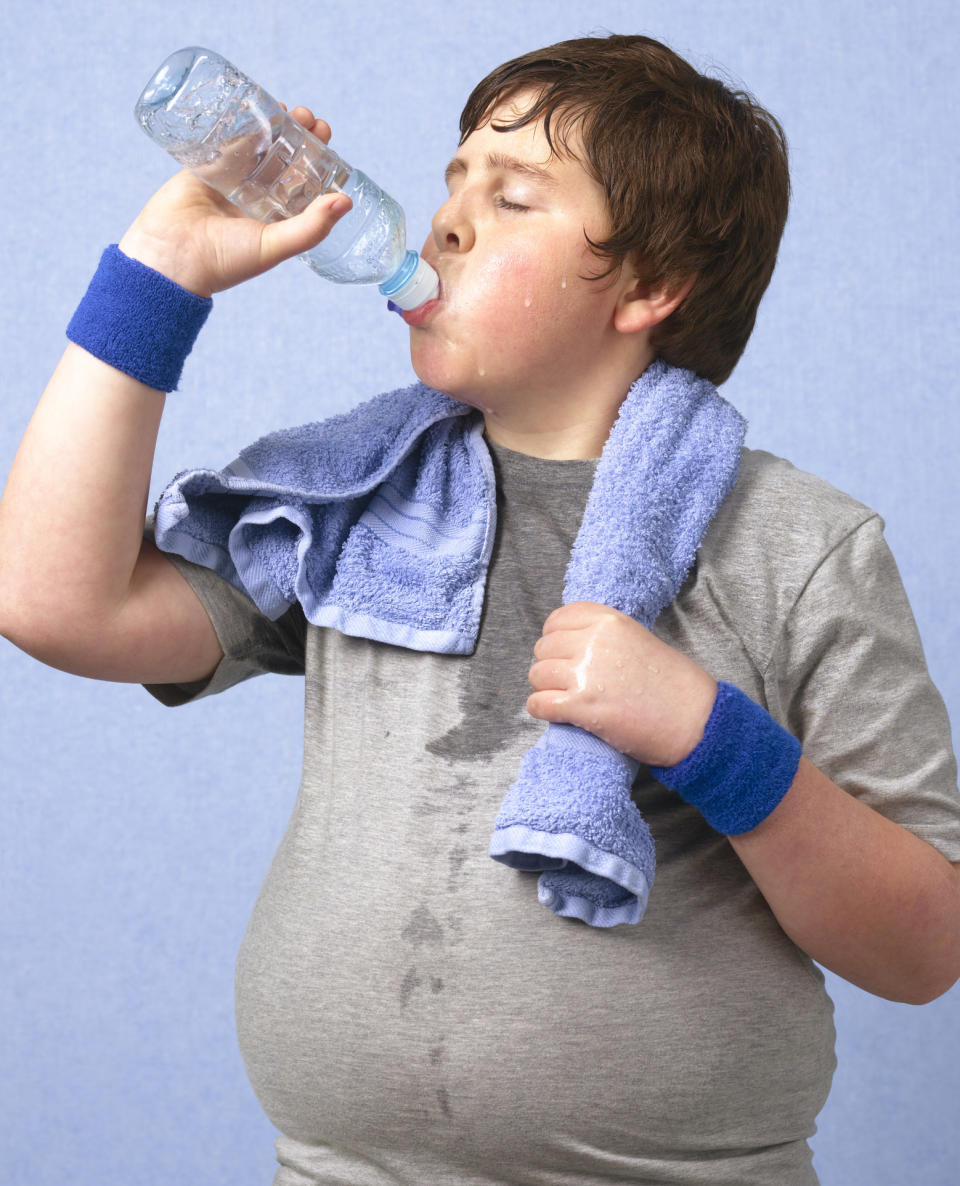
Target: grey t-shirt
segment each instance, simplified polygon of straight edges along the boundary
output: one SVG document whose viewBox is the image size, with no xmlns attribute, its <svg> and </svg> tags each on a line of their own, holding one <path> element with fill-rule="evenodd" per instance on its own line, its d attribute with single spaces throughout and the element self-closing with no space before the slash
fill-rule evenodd
<svg viewBox="0 0 960 1186">
<path fill-rule="evenodd" d="M 524 712 L 532 648 L 548 612 L 560 603 L 564 569 L 593 477 L 593 462 L 545 461 L 494 448 L 499 488 L 499 524 L 478 646 L 471 657 L 420 653 L 312 627 L 297 609 L 271 624 L 246 599 L 208 571 L 177 561 L 207 606 L 226 654 L 209 686 L 150 689 L 168 704 L 220 690 L 261 671 L 306 671 L 304 776 L 292 818 L 255 907 L 238 960 L 236 1005 L 239 1040 L 251 1081 L 279 1135 L 276 1186 L 608 1186 L 612 1183 L 807 1186 L 816 1182 L 808 1145 L 834 1069 L 832 1010 L 819 970 L 784 934 L 727 840 L 642 769 L 633 794 L 656 839 L 657 874 L 646 915 L 638 926 L 596 929 L 554 916 L 536 901 L 536 875 L 506 869 L 486 856 L 494 817 L 524 753 L 544 727 Z M 960 861 L 960 801 L 945 709 L 928 676 L 917 631 L 876 514 L 770 454 L 746 451 L 738 483 L 708 531 L 689 581 L 657 622 L 655 633 L 764 705 L 802 740 L 805 754 L 848 791 Z"/>
</svg>

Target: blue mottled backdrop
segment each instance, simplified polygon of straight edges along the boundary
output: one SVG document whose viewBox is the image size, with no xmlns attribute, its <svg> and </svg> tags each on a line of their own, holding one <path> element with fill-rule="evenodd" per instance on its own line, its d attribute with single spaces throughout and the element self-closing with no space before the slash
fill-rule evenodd
<svg viewBox="0 0 960 1186">
<path fill-rule="evenodd" d="M 536 0 L 517 5 L 442 0 L 318 5 L 222 5 L 205 0 L 2 3 L 6 35 L 0 44 L 6 127 L 0 206 L 5 234 L 0 322 L 3 387 L 0 471 L 5 474 L 33 405 L 62 349 L 64 327 L 98 259 L 174 166 L 134 125 L 132 102 L 165 54 L 187 43 L 216 47 L 286 101 L 309 103 L 334 126 L 334 145 L 403 201 L 417 243 L 444 194 L 441 170 L 455 147 L 457 114 L 472 84 L 494 64 L 541 44 L 594 31 L 645 32 L 665 40 L 695 63 L 743 81 L 784 123 L 792 151 L 794 202 L 778 268 L 747 354 L 724 391 L 751 420 L 749 443 L 783 454 L 880 510 L 916 611 L 931 667 L 955 720 L 960 720 L 958 576 L 958 294 L 958 11 L 955 3 L 725 0 Z M 298 781 L 302 683 L 273 676 L 178 713 L 161 708 L 139 689 L 87 682 L 41 667 L 0 640 L 0 1068 L 0 1180 L 7 1186 L 267 1185 L 273 1172 L 272 1133 L 247 1084 L 232 1030 L 232 964 L 247 916 L 293 802 Z M 158 484 L 183 466 L 225 461 L 267 429 L 320 417 L 410 379 L 405 330 L 371 290 L 337 290 L 295 262 L 220 297 L 166 416 L 156 470 Z M 839 1072 L 814 1145 L 823 1186 L 956 1186 L 960 1153 L 960 987 L 922 1010 L 881 1001 L 830 978 L 839 1023 Z"/>
</svg>

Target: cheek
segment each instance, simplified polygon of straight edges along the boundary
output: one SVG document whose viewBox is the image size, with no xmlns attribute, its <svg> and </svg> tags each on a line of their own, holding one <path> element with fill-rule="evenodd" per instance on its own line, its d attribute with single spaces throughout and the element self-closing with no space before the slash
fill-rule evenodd
<svg viewBox="0 0 960 1186">
<path fill-rule="evenodd" d="M 474 269 L 458 294 L 457 303 L 461 312 L 477 324 L 500 325 L 517 328 L 539 303 L 544 284 L 542 270 L 526 251 L 512 250 L 487 258 Z"/>
<path fill-rule="evenodd" d="M 426 334 L 411 333 L 411 349 L 414 368 L 423 381 L 447 390 L 458 379 L 463 368 L 481 376 L 561 363 L 566 354 L 577 346 L 579 335 L 570 328 L 582 325 L 586 304 L 593 305 L 577 277 L 583 264 L 567 243 L 539 243 L 535 252 L 521 245 L 510 245 L 466 261 L 447 295 L 447 309 Z"/>
<path fill-rule="evenodd" d="M 557 334 L 550 331 L 568 323 L 575 298 L 575 284 L 566 274 L 563 260 L 547 255 L 548 267 L 542 253 L 533 254 L 523 248 L 501 252 L 479 263 L 457 294 L 458 318 L 463 326 L 468 327 L 476 349 L 496 348 L 500 365 L 508 367 L 539 361 L 538 365 L 560 353 L 570 342 L 557 340 Z"/>
</svg>

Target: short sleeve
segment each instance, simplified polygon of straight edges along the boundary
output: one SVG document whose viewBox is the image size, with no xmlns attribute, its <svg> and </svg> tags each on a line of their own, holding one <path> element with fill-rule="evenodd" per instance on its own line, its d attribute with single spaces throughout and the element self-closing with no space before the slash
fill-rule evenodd
<svg viewBox="0 0 960 1186">
<path fill-rule="evenodd" d="M 875 515 L 862 522 L 829 551 L 801 590 L 786 620 L 764 676 L 770 708 L 801 742 L 806 756 L 836 783 L 933 846 L 951 861 L 960 861 L 960 797 L 949 722 L 944 702 L 929 675 L 919 633 L 894 559 L 884 539 L 882 519 Z"/>
<path fill-rule="evenodd" d="M 221 692 L 245 680 L 264 673 L 304 674 L 306 623 L 301 607 L 297 604 L 275 621 L 266 617 L 247 595 L 236 589 L 216 573 L 171 554 L 167 554 L 198 596 L 211 620 L 224 653 L 215 671 L 208 680 L 185 684 L 148 684 L 145 689 L 165 705 L 175 707 Z"/>
</svg>

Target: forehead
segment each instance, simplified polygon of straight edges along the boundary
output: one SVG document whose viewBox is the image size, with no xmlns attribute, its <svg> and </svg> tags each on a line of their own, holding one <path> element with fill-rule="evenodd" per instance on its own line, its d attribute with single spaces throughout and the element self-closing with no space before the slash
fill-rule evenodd
<svg viewBox="0 0 960 1186">
<path fill-rule="evenodd" d="M 485 140 L 491 136 L 504 140 L 508 138 L 515 144 L 524 146 L 533 161 L 543 165 L 559 162 L 570 162 L 580 165 L 583 152 L 583 144 L 580 132 L 580 121 L 561 108 L 553 113 L 548 134 L 543 117 L 532 120 L 515 129 L 508 131 L 504 128 L 524 118 L 536 104 L 541 94 L 536 89 L 526 88 L 499 100 L 487 113 L 484 119 L 464 141 L 464 145 L 486 132 Z"/>
<path fill-rule="evenodd" d="M 579 200 L 606 205 L 603 189 L 580 161 L 581 140 L 576 126 L 565 127 L 558 138 L 555 120 L 548 138 L 543 119 L 537 119 L 512 130 L 497 130 L 526 114 L 536 99 L 536 93 L 522 92 L 497 104 L 482 123 L 462 142 L 457 154 L 447 167 L 447 180 L 469 173 L 508 173 L 514 177 L 522 177 L 544 188 L 563 191 Z"/>
</svg>

